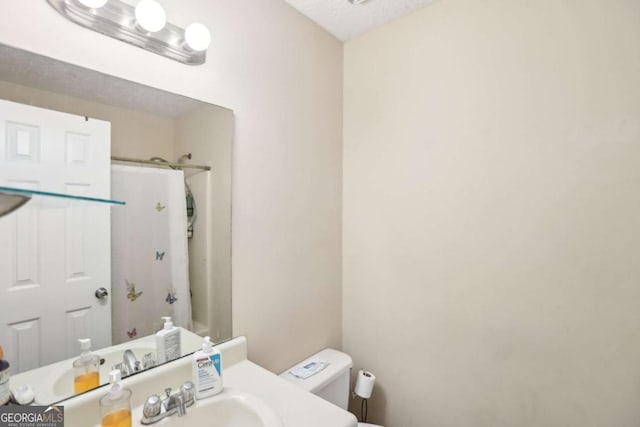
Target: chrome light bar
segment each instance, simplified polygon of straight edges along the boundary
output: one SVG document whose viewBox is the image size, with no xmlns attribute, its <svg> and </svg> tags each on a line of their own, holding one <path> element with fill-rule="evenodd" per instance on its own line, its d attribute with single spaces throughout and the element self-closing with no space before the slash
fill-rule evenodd
<svg viewBox="0 0 640 427">
<path fill-rule="evenodd" d="M 191 49 L 185 41 L 185 30 L 168 22 L 161 30 L 152 33 L 145 30 L 137 23 L 135 16 L 135 8 L 119 0 L 109 0 L 104 6 L 97 8 L 91 8 L 82 4 L 77 0 L 47 0 L 49 4 L 61 14 L 73 22 L 84 27 L 180 62 L 189 65 L 200 65 L 206 61 L 206 50 L 198 51 Z"/>
</svg>

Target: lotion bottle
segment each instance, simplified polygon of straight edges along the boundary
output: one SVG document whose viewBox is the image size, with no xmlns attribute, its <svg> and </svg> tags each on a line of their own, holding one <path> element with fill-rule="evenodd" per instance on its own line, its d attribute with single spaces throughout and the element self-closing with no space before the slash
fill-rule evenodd
<svg viewBox="0 0 640 427">
<path fill-rule="evenodd" d="M 79 339 L 81 353 L 80 357 L 73 362 L 74 374 L 74 390 L 75 394 L 81 393 L 95 388 L 99 386 L 99 374 L 100 358 L 98 355 L 90 353 L 91 347 L 91 340 L 87 338 L 88 339 Z"/>
<path fill-rule="evenodd" d="M 197 399 L 201 399 L 215 395 L 221 392 L 223 388 L 223 383 L 221 361 L 221 353 L 213 347 L 209 337 L 206 336 L 202 345 L 202 349 L 194 353 L 192 357 L 192 379 L 195 386 L 195 395 Z"/>
<path fill-rule="evenodd" d="M 175 327 L 169 316 L 165 316 L 161 318 L 164 320 L 164 327 L 156 333 L 156 348 L 158 363 L 164 363 L 179 358 L 181 355 L 181 351 L 180 332 L 179 328 Z"/>
<path fill-rule="evenodd" d="M 111 371 L 109 375 L 110 382 L 112 386 L 108 394 L 102 397 L 99 402 L 101 414 L 101 427 L 132 427 L 131 404 L 131 390 L 122 387 L 120 383 L 121 379 L 121 371 L 117 369 Z"/>
<path fill-rule="evenodd" d="M 1 345 L 0 347 L 0 406 L 7 404 L 10 399 L 11 393 L 9 384 L 10 372 L 9 370 L 10 366 L 9 362 L 3 359 L 4 355 L 3 350 Z"/>
</svg>

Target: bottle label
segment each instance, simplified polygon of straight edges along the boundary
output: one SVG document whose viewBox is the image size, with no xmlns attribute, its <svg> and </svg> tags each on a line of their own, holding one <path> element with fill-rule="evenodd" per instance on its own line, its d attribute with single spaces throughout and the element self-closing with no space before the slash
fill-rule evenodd
<svg viewBox="0 0 640 427">
<path fill-rule="evenodd" d="M 202 393 L 220 387 L 221 369 L 221 354 L 213 354 L 209 356 L 204 356 L 197 359 L 195 361 L 197 368 L 197 372 L 198 392 Z"/>
<path fill-rule="evenodd" d="M 172 331 L 165 334 L 161 334 L 162 331 L 157 334 L 157 355 L 159 364 L 174 360 L 182 356 L 181 351 L 181 338 L 180 331 L 176 328 Z"/>
<path fill-rule="evenodd" d="M 179 358 L 181 355 L 181 348 L 180 333 L 179 332 L 175 333 L 168 334 L 165 338 L 165 342 L 166 348 L 165 350 L 166 354 L 166 361 L 170 361 Z"/>
</svg>

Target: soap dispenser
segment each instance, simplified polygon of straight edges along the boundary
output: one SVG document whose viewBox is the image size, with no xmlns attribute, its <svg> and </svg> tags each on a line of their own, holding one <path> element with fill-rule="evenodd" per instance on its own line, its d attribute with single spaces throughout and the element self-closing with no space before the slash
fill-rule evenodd
<svg viewBox="0 0 640 427">
<path fill-rule="evenodd" d="M 91 347 L 91 339 L 79 339 L 81 351 L 80 357 L 73 362 L 74 374 L 74 392 L 77 394 L 93 389 L 99 386 L 99 374 L 100 358 L 98 355 L 90 353 Z"/>
<path fill-rule="evenodd" d="M 122 387 L 120 383 L 121 379 L 121 372 L 118 368 L 109 373 L 111 388 L 108 394 L 102 397 L 99 402 L 101 414 L 101 427 L 132 427 L 131 404 L 131 390 Z"/>
<path fill-rule="evenodd" d="M 175 327 L 170 316 L 165 316 L 161 318 L 164 320 L 164 327 L 156 333 L 156 348 L 158 363 L 164 363 L 179 358 L 181 355 L 181 351 L 180 332 L 179 328 Z"/>
<path fill-rule="evenodd" d="M 195 398 L 200 399 L 215 395 L 221 392 L 223 388 L 223 383 L 221 361 L 221 352 L 213 347 L 209 337 L 206 336 L 202 345 L 202 349 L 194 353 L 192 357 L 192 379 L 195 385 Z"/>
</svg>

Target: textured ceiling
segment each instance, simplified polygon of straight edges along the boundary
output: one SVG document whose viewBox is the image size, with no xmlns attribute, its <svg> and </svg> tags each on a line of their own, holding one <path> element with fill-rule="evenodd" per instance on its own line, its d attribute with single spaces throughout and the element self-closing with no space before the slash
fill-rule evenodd
<svg viewBox="0 0 640 427">
<path fill-rule="evenodd" d="M 128 109 L 141 111 L 160 116 L 175 118 L 201 105 L 201 102 L 188 98 L 86 69 L 39 55 L 6 46 L 0 44 L 0 80 L 6 81 L 42 90 L 64 94 L 94 102 Z"/>
<path fill-rule="evenodd" d="M 353 4 L 348 0 L 285 0 L 285 1 L 341 40 L 346 41 L 368 31 L 373 28 L 405 15 L 430 4 L 434 0 L 369 0 L 361 4 Z"/>
</svg>

